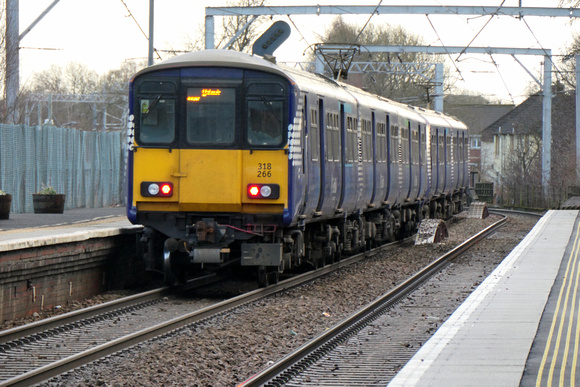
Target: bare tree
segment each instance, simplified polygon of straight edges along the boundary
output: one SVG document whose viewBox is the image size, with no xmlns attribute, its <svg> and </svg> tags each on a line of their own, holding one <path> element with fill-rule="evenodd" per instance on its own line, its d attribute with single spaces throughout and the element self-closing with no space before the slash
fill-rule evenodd
<svg viewBox="0 0 580 387">
<path fill-rule="evenodd" d="M 57 125 L 69 125 L 86 130 L 96 130 L 107 129 L 108 117 L 112 120 L 117 128 L 122 128 L 126 109 L 128 90 L 128 80 L 138 71 L 139 64 L 132 62 L 126 62 L 119 69 L 111 70 L 107 74 L 100 76 L 85 65 L 73 62 L 63 67 L 53 65 L 49 69 L 35 74 L 26 90 L 30 110 L 26 113 L 31 117 L 32 110 L 36 109 L 36 116 L 42 117 L 41 125 L 45 120 L 45 110 L 51 115 L 46 120 L 51 123 Z"/>
<path fill-rule="evenodd" d="M 331 24 L 322 40 L 325 43 L 357 44 L 361 46 L 360 53 L 355 56 L 353 61 L 396 63 L 418 62 L 423 63 L 434 62 L 437 58 L 419 53 L 394 54 L 390 53 L 375 53 L 371 54 L 364 49 L 365 45 L 422 45 L 421 38 L 408 32 L 402 27 L 396 26 L 368 24 L 364 29 L 355 25 L 345 22 L 342 17 L 338 17 Z M 434 85 L 428 84 L 425 77 L 408 73 L 401 74 L 389 73 L 367 73 L 362 78 L 362 87 L 376 94 L 405 102 L 411 102 L 418 105 L 427 105 L 429 98 L 429 89 Z M 434 68 L 427 73 L 427 78 L 434 79 Z"/>
<path fill-rule="evenodd" d="M 221 23 L 216 25 L 216 39 L 215 48 L 222 48 L 240 31 L 245 27 L 244 31 L 240 34 L 228 48 L 232 50 L 247 52 L 251 50 L 252 45 L 258 35 L 259 26 L 266 20 L 266 17 L 259 17 L 251 23 L 249 23 L 253 17 L 246 15 L 237 16 L 223 17 L 219 19 Z M 204 49 L 205 45 L 205 35 L 204 26 L 200 25 L 194 39 L 189 38 L 185 43 L 183 49 L 176 49 L 175 52 L 184 51 L 200 51 Z M 257 7 L 266 5 L 267 0 L 231 0 L 227 2 L 227 6 L 248 7 Z"/>
<path fill-rule="evenodd" d="M 244 28 L 251 20 L 253 16 L 245 15 L 241 15 L 237 16 L 227 17 L 222 18 L 222 24 L 223 32 L 220 36 L 216 45 L 218 48 L 222 47 L 230 41 L 239 31 L 243 31 L 228 48 L 232 50 L 239 51 L 249 52 L 252 46 L 253 41 L 257 38 L 258 28 L 262 21 L 266 17 L 259 17 L 246 28 Z M 228 6 L 250 7 L 257 6 L 263 6 L 266 4 L 266 0 L 243 0 L 231 1 L 231 0 L 227 2 Z"/>
</svg>

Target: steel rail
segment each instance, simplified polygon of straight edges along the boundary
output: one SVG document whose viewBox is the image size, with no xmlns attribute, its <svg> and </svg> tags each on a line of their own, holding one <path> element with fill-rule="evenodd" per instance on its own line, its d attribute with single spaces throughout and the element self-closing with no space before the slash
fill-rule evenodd
<svg viewBox="0 0 580 387">
<path fill-rule="evenodd" d="M 169 292 L 169 287 L 164 287 L 137 294 L 74 311 L 13 328 L 2 331 L 0 331 L 0 345 L 29 336 L 31 336 L 53 329 L 71 324 L 113 311 L 133 306 L 137 304 L 144 303 L 158 298 L 162 295 Z"/>
<path fill-rule="evenodd" d="M 438 272 L 451 261 L 459 256 L 490 234 L 494 232 L 506 223 L 508 218 L 504 217 L 437 259 L 401 284 L 333 327 L 326 331 L 274 364 L 258 373 L 237 387 L 245 387 L 266 385 L 267 386 L 278 386 L 291 379 L 293 375 L 297 374 L 335 347 L 366 326 L 370 322 L 380 316 L 384 311 L 407 295 Z"/>
<path fill-rule="evenodd" d="M 384 245 L 370 251 L 361 253 L 315 270 L 304 273 L 280 282 L 267 288 L 255 290 L 179 317 L 108 342 L 52 363 L 0 382 L 0 387 L 7 386 L 27 386 L 38 383 L 109 355 L 129 348 L 135 345 L 169 333 L 225 312 L 229 310 L 260 299 L 281 291 L 301 285 L 338 269 L 352 264 L 374 255 L 387 248 L 403 243 L 399 241 Z M 83 311 L 71 312 L 70 316 L 64 315 L 53 318 L 54 322 L 49 323 L 54 327 L 63 325 L 65 320 L 69 324 L 74 324 Z M 17 332 L 26 332 L 28 328 L 23 326 L 6 331 L 5 336 L 13 339 L 23 336 Z M 109 311 L 115 310 L 115 302 L 118 306 L 122 300 L 110 301 L 107 306 Z M 38 331 L 31 327 L 30 332 L 35 335 Z M 41 325 L 41 321 L 30 325 Z M 97 305 L 88 309 L 97 309 Z M 162 291 L 160 289 L 151 293 Z"/>
</svg>

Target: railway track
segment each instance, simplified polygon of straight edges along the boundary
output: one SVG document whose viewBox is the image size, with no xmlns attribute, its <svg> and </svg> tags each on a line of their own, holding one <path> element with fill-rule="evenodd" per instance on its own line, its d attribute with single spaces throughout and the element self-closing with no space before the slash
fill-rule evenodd
<svg viewBox="0 0 580 387">
<path fill-rule="evenodd" d="M 76 312 L 80 316 L 65 315 L 60 322 L 52 321 L 40 334 L 42 322 L 34 323 L 38 326 L 33 331 L 29 325 L 0 333 L 0 386 L 11 385 L 28 385 L 42 381 L 116 352 L 121 351 L 137 344 L 209 318 L 237 307 L 299 285 L 343 267 L 380 253 L 393 246 L 385 245 L 380 248 L 349 258 L 328 266 L 289 279 L 265 289 L 261 289 L 187 313 L 182 312 L 177 316 L 167 316 L 178 312 L 170 309 L 157 323 L 145 315 L 144 308 L 121 315 L 113 305 L 107 305 L 111 317 L 105 318 L 81 317 L 87 321 L 93 319 L 102 321 L 96 331 L 102 330 L 96 339 L 90 339 L 85 332 L 89 330 L 88 323 L 78 321 L 82 312 Z M 163 299 L 163 291 L 157 296 L 148 295 L 154 299 L 152 308 L 154 314 L 163 309 L 167 309 L 167 301 Z M 108 339 L 100 338 L 105 329 L 121 327 L 125 324 L 121 330 L 131 331 Z M 76 337 L 70 332 L 67 336 L 55 335 L 51 331 L 73 331 L 78 327 L 83 327 Z M 132 318 L 148 320 L 149 325 L 142 327 L 133 322 Z M 33 353 L 28 361 L 18 357 L 25 352 Z M 72 351 L 72 347 L 76 347 L 76 342 L 84 342 L 86 347 Z M 41 343 L 40 348 L 27 347 L 32 342 Z M 125 308 L 129 307 L 119 300 L 119 307 Z M 16 362 L 17 366 L 10 366 L 10 361 Z M 10 374 L 4 372 L 9 369 L 13 369 Z"/>
<path fill-rule="evenodd" d="M 185 307 L 181 303 L 175 303 L 168 299 L 169 289 L 163 288 L 98 305 L 19 327 L 0 332 L 0 386 L 28 386 L 48 379 L 148 340 L 171 332 L 243 305 L 310 281 L 342 267 L 350 265 L 401 242 L 394 242 L 365 253 L 344 259 L 336 263 L 288 279 L 264 289 L 255 290 L 227 300 L 202 307 L 192 312 L 184 312 Z M 206 283 L 211 279 L 204 278 L 199 280 Z"/>
<path fill-rule="evenodd" d="M 294 385 L 289 382 L 309 369 L 320 360 L 378 318 L 396 303 L 407 296 L 441 270 L 452 261 L 474 246 L 483 239 L 505 224 L 509 218 L 504 217 L 425 267 L 413 276 L 384 295 L 317 337 L 243 383 L 239 386 L 269 386 Z M 365 372 L 364 370 L 358 369 L 351 372 Z M 339 367 L 330 360 L 331 366 Z M 505 214 L 501 211 L 493 211 L 498 214 Z M 338 385 L 345 382 L 341 380 Z M 373 376 L 369 375 L 368 381 Z"/>
</svg>

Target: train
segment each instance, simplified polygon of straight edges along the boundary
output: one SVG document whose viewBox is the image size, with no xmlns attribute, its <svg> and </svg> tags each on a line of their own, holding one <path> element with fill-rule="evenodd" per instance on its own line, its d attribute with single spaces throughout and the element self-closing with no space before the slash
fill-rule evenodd
<svg viewBox="0 0 580 387">
<path fill-rule="evenodd" d="M 127 177 L 127 216 L 132 223 L 144 225 L 140 241 L 146 269 L 161 274 L 168 284 L 180 284 L 196 273 L 239 270 L 256 276 L 261 287 L 278 282 L 281 274 L 302 267 L 318 267 L 335 262 L 343 256 L 410 235 L 415 231 L 423 218 L 448 218 L 463 210 L 469 178 L 469 129 L 464 123 L 446 114 L 399 103 L 327 77 L 279 64 L 269 58 L 228 50 L 206 50 L 183 54 L 141 70 L 130 80 Z"/>
</svg>

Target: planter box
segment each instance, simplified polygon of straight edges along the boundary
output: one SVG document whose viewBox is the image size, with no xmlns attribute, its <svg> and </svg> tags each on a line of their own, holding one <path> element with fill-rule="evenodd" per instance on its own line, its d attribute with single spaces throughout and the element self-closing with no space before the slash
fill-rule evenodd
<svg viewBox="0 0 580 387">
<path fill-rule="evenodd" d="M 8 194 L 4 195 L 0 195 L 0 219 L 9 219 L 9 215 L 11 207 L 11 203 L 12 195 Z"/>
<path fill-rule="evenodd" d="M 43 194 L 33 194 L 33 203 L 34 213 L 58 213 L 62 214 L 64 212 L 65 198 L 66 194 L 51 194 L 47 195 Z"/>
</svg>

